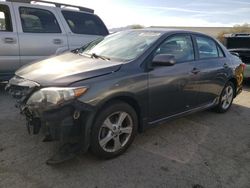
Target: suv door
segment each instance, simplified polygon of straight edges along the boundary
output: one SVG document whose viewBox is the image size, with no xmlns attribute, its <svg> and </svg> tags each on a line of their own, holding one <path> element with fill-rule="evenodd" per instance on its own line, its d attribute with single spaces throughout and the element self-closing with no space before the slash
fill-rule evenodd
<svg viewBox="0 0 250 188">
<path fill-rule="evenodd" d="M 15 19 L 12 8 L 11 3 L 5 2 L 0 2 L 0 80 L 8 80 L 9 78 L 15 71 L 19 66 L 19 46 L 18 35 L 17 35 Z"/>
<path fill-rule="evenodd" d="M 17 25 L 19 33 L 20 53 L 20 57 L 21 65 L 34 61 L 46 58 L 51 55 L 61 53 L 68 50 L 67 36 L 60 22 L 60 20 L 53 7 L 48 7 L 36 5 L 23 4 L 19 3 L 14 3 L 15 14 L 19 16 L 17 19 L 18 24 Z"/>
<path fill-rule="evenodd" d="M 230 71 L 227 60 L 223 51 L 219 45 L 216 41 L 209 37 L 200 35 L 196 35 L 195 40 L 197 48 L 199 60 L 197 61 L 195 69 L 197 70 L 198 74 L 197 84 L 199 85 L 200 90 L 199 97 L 198 95 L 200 105 L 204 105 L 206 104 L 213 103 L 214 101 L 220 94 L 225 85 L 227 78 L 227 71 Z"/>
<path fill-rule="evenodd" d="M 71 50 L 81 47 L 90 42 L 98 38 L 105 36 L 109 34 L 107 29 L 106 27 L 100 18 L 96 15 L 88 13 L 86 13 L 78 11 L 62 10 L 60 13 L 64 19 L 63 21 L 68 34 L 69 46 Z"/>
<path fill-rule="evenodd" d="M 149 73 L 148 83 L 149 91 L 149 107 L 150 121 L 157 121 L 168 117 L 188 110 L 196 106 L 196 96 L 198 93 L 198 89 L 195 81 L 196 75 L 191 73 L 195 65 L 195 56 L 192 39 L 190 35 L 184 34 L 179 34 L 172 36 L 168 37 L 155 51 L 153 57 L 158 54 L 169 54 L 175 56 L 176 64 L 172 66 L 156 66 L 152 65 L 153 69 Z"/>
</svg>

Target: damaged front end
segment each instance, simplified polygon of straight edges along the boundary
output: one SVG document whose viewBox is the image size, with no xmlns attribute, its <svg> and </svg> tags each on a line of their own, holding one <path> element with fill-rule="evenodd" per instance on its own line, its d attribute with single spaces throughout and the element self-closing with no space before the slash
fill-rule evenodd
<svg viewBox="0 0 250 188">
<path fill-rule="evenodd" d="M 32 81 L 21 78 L 22 77 L 14 76 L 9 82 L 6 87 L 6 89 L 17 101 L 16 107 L 18 107 L 23 115 L 25 115 L 26 119 L 26 124 L 29 134 L 38 134 L 42 131 L 45 136 L 44 141 L 53 141 L 58 140 L 64 142 L 73 142 L 81 137 L 82 132 L 81 127 L 82 122 L 83 118 L 81 117 L 83 113 L 91 110 L 91 106 L 89 106 L 77 100 L 77 98 L 84 94 L 88 89 L 85 87 L 73 88 L 67 87 L 46 87 L 44 88 L 37 83 Z"/>
</svg>

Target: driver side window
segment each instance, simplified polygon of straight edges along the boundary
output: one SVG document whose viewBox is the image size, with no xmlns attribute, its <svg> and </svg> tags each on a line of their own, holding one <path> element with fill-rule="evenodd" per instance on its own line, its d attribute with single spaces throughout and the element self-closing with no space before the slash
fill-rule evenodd
<svg viewBox="0 0 250 188">
<path fill-rule="evenodd" d="M 177 63 L 180 62 L 190 61 L 194 60 L 194 52 L 193 45 L 192 41 L 191 36 L 185 35 L 175 35 L 165 40 L 158 48 L 155 53 L 155 55 L 161 54 L 165 54 L 172 55 L 174 56 Z"/>
</svg>

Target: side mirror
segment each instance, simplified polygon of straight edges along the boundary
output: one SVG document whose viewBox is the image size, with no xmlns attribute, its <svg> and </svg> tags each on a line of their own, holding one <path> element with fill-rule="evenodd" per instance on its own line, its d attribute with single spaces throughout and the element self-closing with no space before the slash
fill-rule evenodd
<svg viewBox="0 0 250 188">
<path fill-rule="evenodd" d="M 175 61 L 175 57 L 173 55 L 165 54 L 160 54 L 156 55 L 153 59 L 152 63 L 154 64 L 152 65 L 167 66 L 172 66 L 176 63 Z"/>
</svg>

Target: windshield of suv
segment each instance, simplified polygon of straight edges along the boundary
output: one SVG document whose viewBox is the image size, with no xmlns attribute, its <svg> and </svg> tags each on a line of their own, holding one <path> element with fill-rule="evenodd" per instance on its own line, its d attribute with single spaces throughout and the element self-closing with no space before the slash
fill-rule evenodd
<svg viewBox="0 0 250 188">
<path fill-rule="evenodd" d="M 84 47 L 79 51 L 82 55 L 86 55 L 92 57 L 100 57 L 108 59 L 113 59 L 121 61 L 128 61 L 134 59 L 140 55 L 155 41 L 159 38 L 161 34 L 160 32 L 134 30 L 132 31 L 125 31 L 112 34 L 96 42 L 95 41 Z"/>
</svg>

